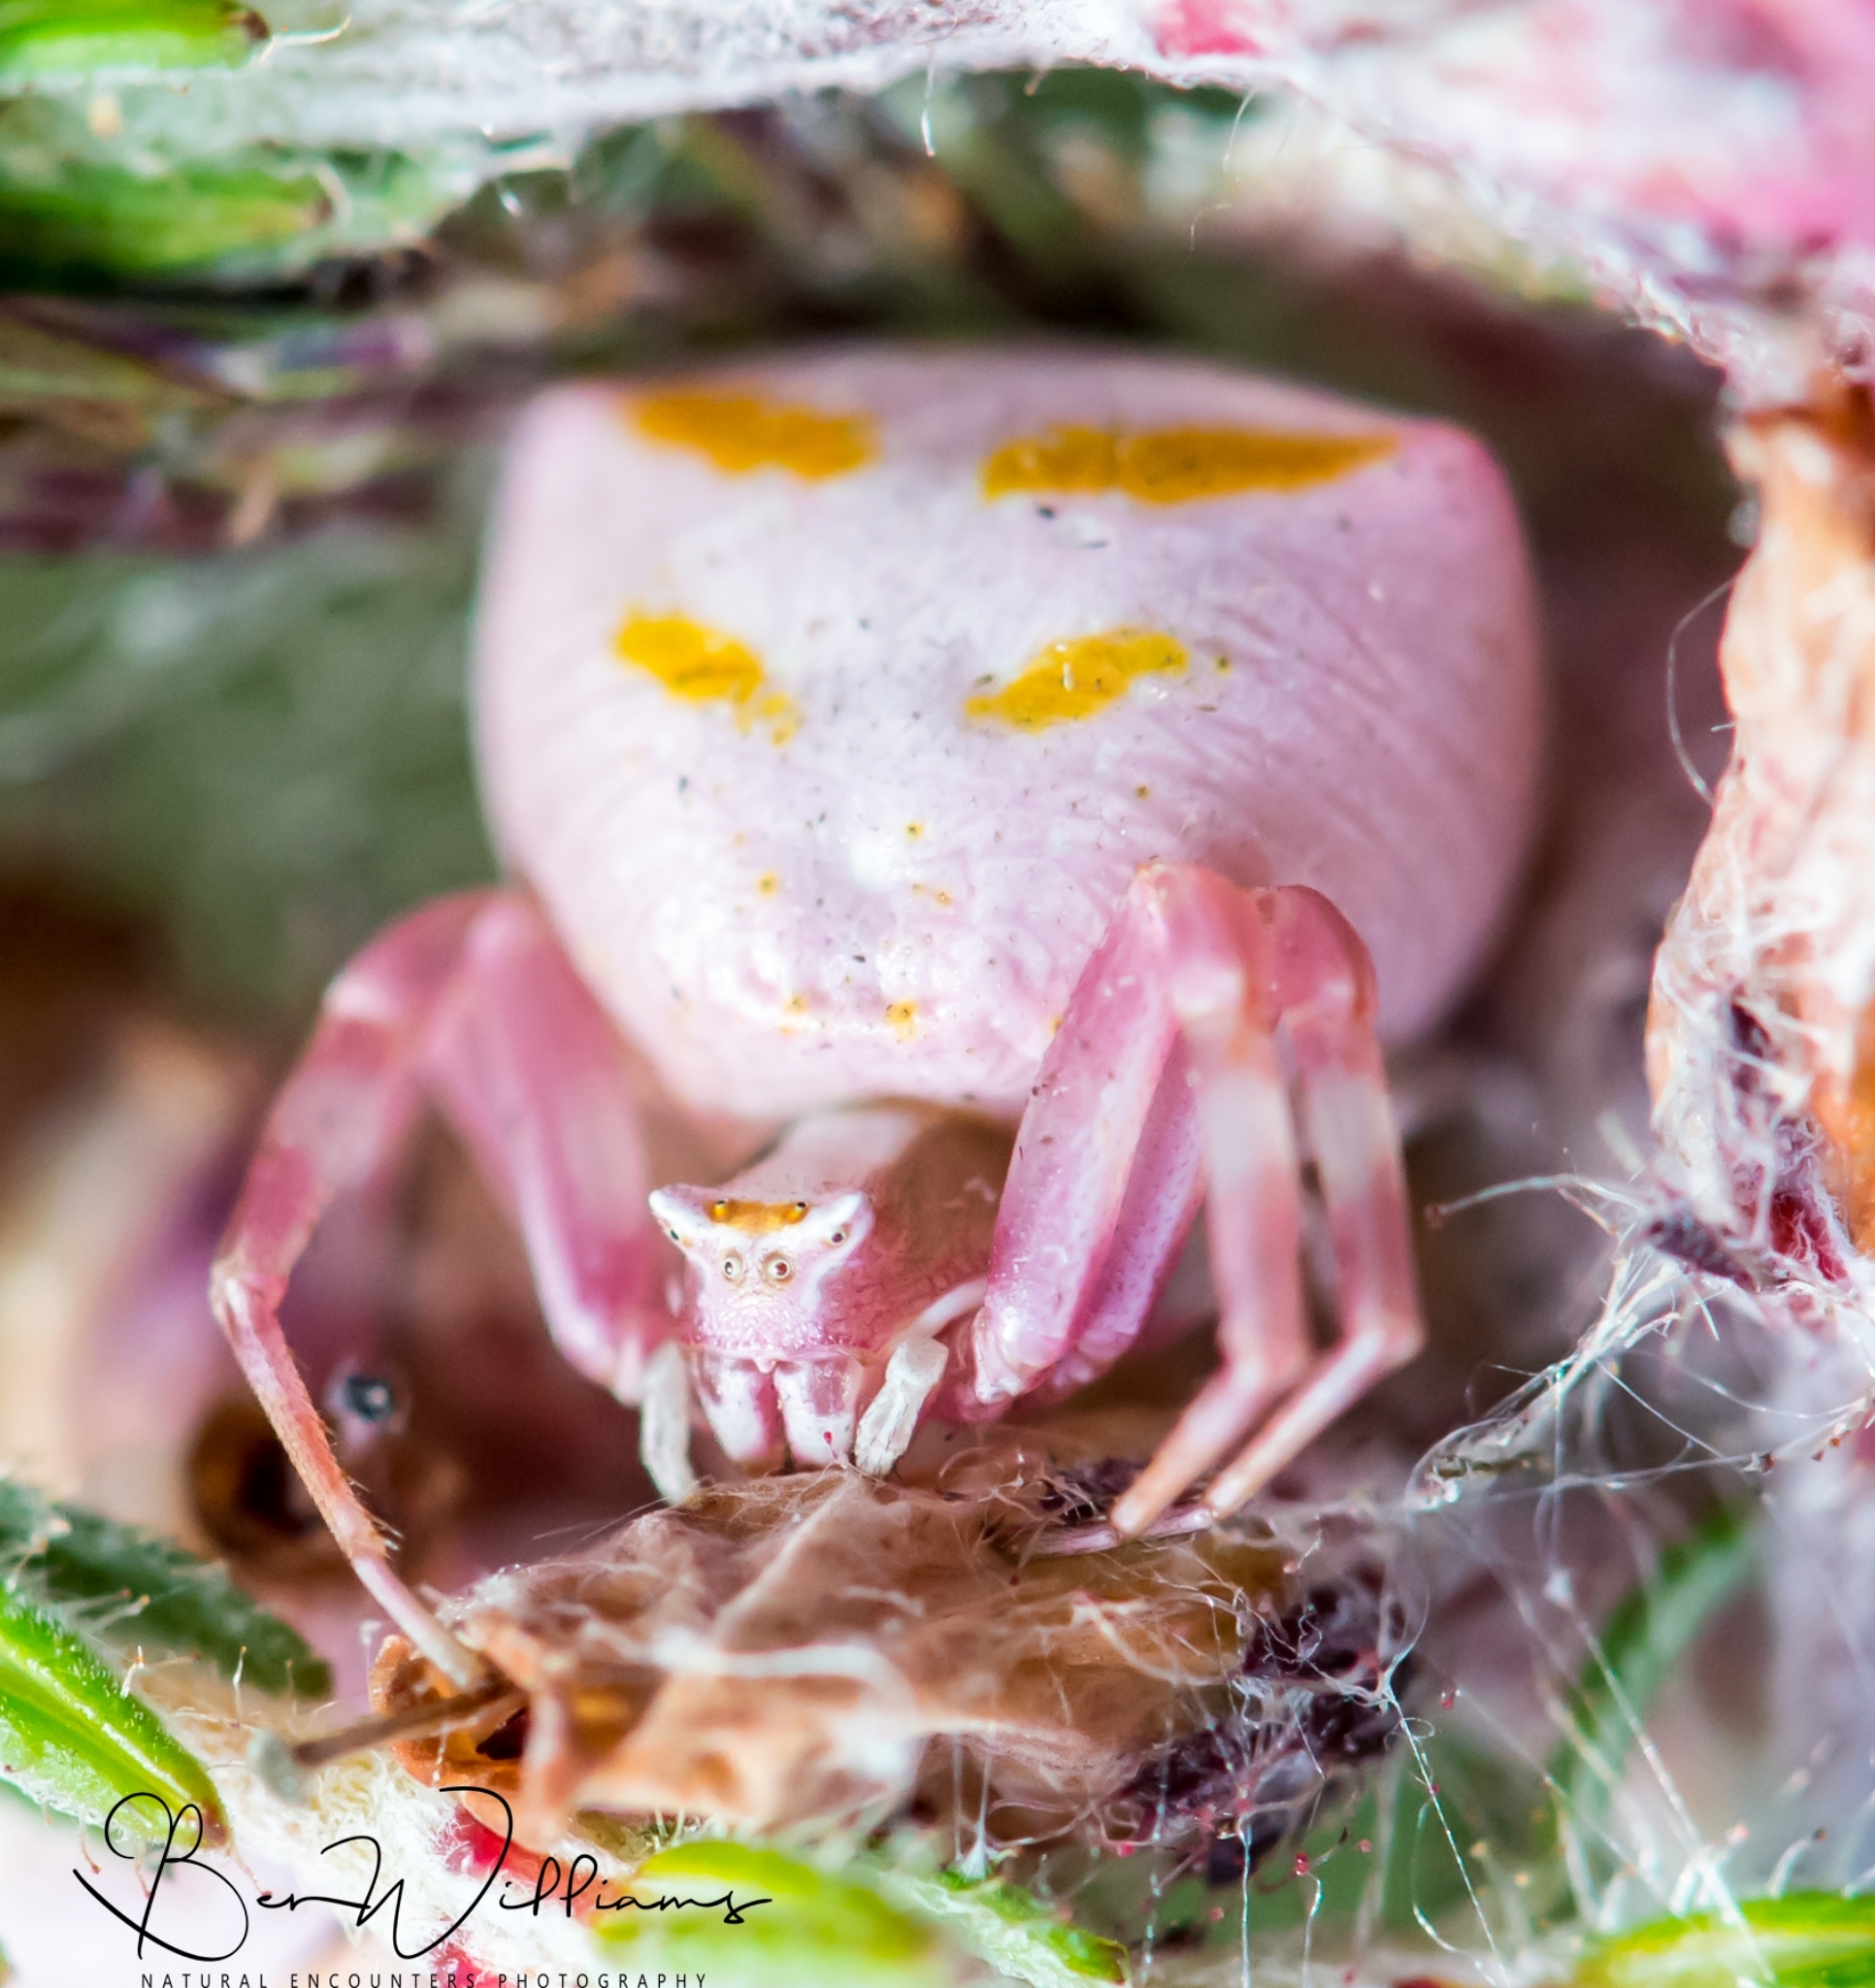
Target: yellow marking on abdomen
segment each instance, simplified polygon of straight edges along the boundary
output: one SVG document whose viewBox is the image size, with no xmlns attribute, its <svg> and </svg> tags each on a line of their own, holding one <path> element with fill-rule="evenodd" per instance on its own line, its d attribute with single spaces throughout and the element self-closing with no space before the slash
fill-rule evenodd
<svg viewBox="0 0 1875 1988">
<path fill-rule="evenodd" d="M 752 1235 L 762 1235 L 800 1224 L 809 1211 L 806 1202 L 770 1203 L 724 1198 L 708 1205 L 708 1211 L 711 1221 Z"/>
<path fill-rule="evenodd" d="M 1385 434 L 1340 435 L 1296 430 L 1180 427 L 1127 434 L 1080 426 L 1061 426 L 1004 444 L 985 459 L 981 473 L 983 493 L 989 500 L 1012 493 L 1098 494 L 1116 491 L 1141 502 L 1168 505 L 1251 492 L 1288 492 L 1336 479 L 1394 450 L 1398 438 Z"/>
<path fill-rule="evenodd" d="M 901 1042 L 909 1040 L 916 1031 L 917 1011 L 915 1004 L 907 1002 L 888 1004 L 885 1012 L 887 1022 Z"/>
<path fill-rule="evenodd" d="M 1000 720 L 1018 729 L 1034 730 L 1093 715 L 1126 694 L 1132 682 L 1144 675 L 1182 673 L 1189 658 L 1184 646 L 1166 632 L 1121 628 L 1048 645 L 1018 677 L 992 694 L 970 697 L 964 706 L 967 717 Z"/>
<path fill-rule="evenodd" d="M 769 688 L 759 657 L 737 638 L 680 615 L 649 615 L 636 612 L 628 614 L 614 635 L 614 649 L 620 659 L 653 676 L 671 695 L 695 704 L 721 702 L 732 707 L 744 732 L 758 722 L 768 723 L 773 743 L 782 745 L 799 728 L 800 711 L 786 694 Z"/>
<path fill-rule="evenodd" d="M 779 1033 L 789 1036 L 801 1033 L 804 1028 L 811 1025 L 809 1005 L 804 995 L 795 992 L 782 1005 L 781 1017 L 776 1024 Z"/>
<path fill-rule="evenodd" d="M 863 468 L 876 453 L 875 424 L 870 414 L 829 414 L 813 407 L 770 401 L 748 392 L 729 393 L 677 388 L 639 398 L 632 409 L 638 427 L 649 439 L 704 454 L 723 472 L 740 474 L 776 466 L 808 480 L 826 480 Z"/>
</svg>

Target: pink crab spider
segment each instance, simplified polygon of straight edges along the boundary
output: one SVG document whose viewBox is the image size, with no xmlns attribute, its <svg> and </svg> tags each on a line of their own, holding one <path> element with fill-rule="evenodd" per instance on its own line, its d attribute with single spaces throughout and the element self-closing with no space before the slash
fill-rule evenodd
<svg viewBox="0 0 1875 1988">
<path fill-rule="evenodd" d="M 471 1662 L 391 1570 L 387 1542 L 345 1480 L 278 1323 L 289 1272 L 332 1197 L 385 1164 L 424 1096 L 450 1118 L 515 1213 L 553 1337 L 579 1370 L 641 1409 L 644 1459 L 665 1497 L 685 1498 L 696 1408 L 737 1464 L 893 1468 L 924 1412 L 977 1420 L 1082 1386 L 1139 1340 L 1202 1204 L 1223 1362 L 1111 1515 L 1118 1537 L 1231 1514 L 1421 1341 L 1407 1212 L 1381 1050 L 1434 1022 L 1475 970 L 1520 865 L 1539 746 L 1538 665 L 1530 589 L 1513 507 L 1491 458 L 1464 434 L 1207 365 L 1087 349 L 925 350 L 851 348 L 650 382 L 561 388 L 534 405 L 514 440 L 488 549 L 476 686 L 480 770 L 513 886 L 435 902 L 391 928 L 344 970 L 269 1119 L 214 1277 L 216 1311 L 291 1457 L 359 1575 L 417 1644 L 459 1678 Z M 748 1169 L 722 1184 L 651 1188 L 621 1034 L 687 1106 L 783 1132 Z M 1300 1127 L 1329 1221 L 1338 1333 L 1314 1346 L 1299 1268 Z"/>
</svg>

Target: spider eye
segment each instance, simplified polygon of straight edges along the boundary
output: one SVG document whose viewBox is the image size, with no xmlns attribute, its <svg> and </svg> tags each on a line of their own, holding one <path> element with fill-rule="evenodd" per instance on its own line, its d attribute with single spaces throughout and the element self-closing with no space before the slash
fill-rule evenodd
<svg viewBox="0 0 1875 1988">
<path fill-rule="evenodd" d="M 381 1377 L 354 1372 L 345 1377 L 342 1391 L 345 1409 L 370 1425 L 383 1425 L 393 1420 L 397 1408 L 396 1398 L 390 1383 Z"/>
<path fill-rule="evenodd" d="M 680 1243 L 681 1239 L 678 1232 L 674 1227 L 667 1228 L 667 1235 L 674 1243 Z"/>
<path fill-rule="evenodd" d="M 830 1244 L 837 1246 L 845 1242 L 847 1233 L 843 1228 L 833 1231 L 829 1238 Z"/>
<path fill-rule="evenodd" d="M 726 1280 L 733 1282 L 740 1280 L 743 1268 L 740 1258 L 735 1255 L 728 1255 L 723 1258 L 721 1266 L 721 1274 Z"/>
<path fill-rule="evenodd" d="M 788 1281 L 793 1274 L 793 1265 L 787 1257 L 778 1255 L 769 1259 L 764 1266 L 766 1276 L 771 1282 L 778 1284 Z"/>
</svg>

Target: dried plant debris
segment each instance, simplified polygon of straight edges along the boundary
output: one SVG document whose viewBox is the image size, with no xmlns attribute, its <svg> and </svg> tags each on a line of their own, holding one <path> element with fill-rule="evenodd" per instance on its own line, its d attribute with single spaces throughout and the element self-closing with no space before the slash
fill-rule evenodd
<svg viewBox="0 0 1875 1988">
<path fill-rule="evenodd" d="M 942 76 L 1025 62 L 1055 71 L 1076 62 L 1210 83 L 1256 109 L 1251 137 L 1214 208 L 1240 226 L 1285 218 L 1320 238 L 1376 234 L 1462 263 L 1535 268 L 1689 341 L 1766 399 L 1793 393 L 1819 355 L 1865 369 L 1870 336 L 1867 94 L 1875 46 L 1859 9 L 1793 6 L 1688 11 L 1661 0 L 1536 0 L 1503 11 L 1420 2 L 1353 14 L 1334 0 L 982 0 L 934 11 L 927 0 L 597 0 L 576 9 L 492 7 L 468 0 L 360 0 L 351 8 L 247 9 L 212 0 L 126 0 L 116 8 L 14 0 L 0 14 L 0 85 L 29 83 L 95 135 L 219 196 L 214 175 L 255 176 L 270 146 L 339 175 L 360 156 L 393 157 L 420 180 L 499 175 L 504 149 L 546 135 L 568 149 L 593 127 L 843 88 L 901 91 L 937 149 L 948 136 L 928 105 Z M 1130 189 L 1072 140 L 1061 147 L 1060 179 L 1124 215 Z M 409 203 L 384 201 L 353 233 L 394 245 L 409 238 Z M 317 238 L 347 203 L 307 192 L 298 228 Z M 289 223 L 265 210 L 289 203 L 236 187 L 235 209 L 260 208 L 276 248 Z M 1191 179 L 1201 146 L 1168 147 L 1162 178 Z"/>
<path fill-rule="evenodd" d="M 938 80 L 871 99 L 839 95 L 596 132 L 577 146 L 477 147 L 478 158 L 250 147 L 179 163 L 133 133 L 100 141 L 79 103 L 0 96 L 0 276 L 12 291 L 0 326 L 0 408 L 21 419 L 0 449 L 0 547 L 29 550 L 138 546 L 184 554 L 298 533 L 341 516 L 410 522 L 437 512 L 454 449 L 491 428 L 543 376 L 640 366 L 710 347 L 864 326 L 979 336 L 1027 322 L 1083 323 L 1232 352 L 1406 406 L 1442 405 L 1475 424 L 1481 409 L 1449 407 L 1453 389 L 1529 415 L 1528 394 L 1465 365 L 1426 314 L 1425 295 L 1462 303 L 1461 286 L 1426 281 L 1423 294 L 1309 302 L 1309 285 L 1379 267 L 1371 242 L 1325 233 L 1315 208 L 1243 229 L 1224 219 L 1300 141 L 1269 104 L 1224 89 L 1178 90 L 1132 73 L 1063 71 Z M 1485 282 L 1502 307 L 1557 301 L 1557 286 L 1494 265 Z M 1681 446 L 1628 436 L 1663 480 L 1683 466 Z M 1556 321 L 1615 341 L 1577 291 Z M 1580 449 L 1609 416 L 1603 404 L 1567 429 Z M 1516 244 L 1493 231 L 1498 262 Z"/>
<path fill-rule="evenodd" d="M 1220 1834 L 1262 1848 L 1301 1820 L 1332 1775 L 1384 1753 L 1399 1722 L 1392 1685 L 1398 1635 L 1379 1578 L 1364 1566 L 1323 1571 L 1299 1590 L 1297 1554 L 1270 1535 L 1229 1529 L 1091 1556 L 1037 1552 L 1059 1486 L 1042 1473 L 988 1497 L 954 1468 L 947 1481 L 895 1486 L 835 1472 L 705 1489 L 684 1509 L 651 1511 L 578 1555 L 496 1574 L 461 1597 L 449 1616 L 459 1635 L 526 1696 L 524 1710 L 504 1700 L 444 1739 L 405 1741 L 398 1757 L 430 1784 L 477 1779 L 514 1804 L 523 1841 L 548 1841 L 579 1811 L 701 1817 L 739 1830 L 869 1828 L 896 1816 L 1003 1846 L 1060 1839 L 1205 1850 Z M 375 1669 L 373 1703 L 383 1713 L 412 1712 L 449 1688 L 408 1645 L 393 1639 Z M 985 1443 L 1008 1464 L 1010 1443 Z"/>
<path fill-rule="evenodd" d="M 1335 1784 L 1379 1760 L 1400 1735 L 1399 1692 L 1407 1682 L 1411 1657 L 1403 1655 L 1404 1630 L 1377 1574 L 1358 1569 L 1339 1581 L 1314 1586 L 1279 1616 L 1259 1618 L 1248 1639 L 1226 1710 L 1203 1726 L 1168 1744 L 1146 1762 L 1111 1806 L 1123 1835 L 1136 1841 L 1206 1849 L 1206 1874 L 1215 1882 L 1255 1867 L 1278 1843 L 1299 1837 Z"/>
<path fill-rule="evenodd" d="M 1673 1165 L 1674 1209 L 1657 1225 L 1656 1239 L 1693 1269 L 1753 1287 L 1786 1288 L 1833 1309 L 1854 1292 L 1865 1310 L 1871 1284 L 1862 1252 L 1875 1244 L 1875 414 L 1866 390 L 1845 390 L 1813 410 L 1763 414 L 1734 434 L 1734 463 L 1758 492 L 1758 543 L 1733 590 L 1720 658 L 1735 726 L 1733 757 L 1716 792 L 1712 825 L 1658 957 L 1648 1038 L 1659 1129 Z"/>
</svg>

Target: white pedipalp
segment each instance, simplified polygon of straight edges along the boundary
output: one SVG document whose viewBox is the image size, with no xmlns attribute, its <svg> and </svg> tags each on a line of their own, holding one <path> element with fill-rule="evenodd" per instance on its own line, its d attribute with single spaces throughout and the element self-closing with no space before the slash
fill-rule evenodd
<svg viewBox="0 0 1875 1988">
<path fill-rule="evenodd" d="M 857 1470 L 868 1475 L 883 1476 L 893 1469 L 910 1443 L 926 1400 L 942 1377 L 949 1360 L 946 1347 L 933 1337 L 904 1338 L 893 1350 L 882 1384 L 860 1423 L 853 1458 Z"/>
<path fill-rule="evenodd" d="M 935 1301 L 911 1321 L 895 1343 L 881 1385 L 860 1421 L 853 1456 L 854 1466 L 866 1475 L 884 1476 L 894 1468 L 909 1444 L 927 1400 L 942 1378 L 948 1364 L 948 1350 L 938 1338 L 944 1327 L 981 1306 L 988 1279 L 976 1277 L 957 1286 Z"/>
<path fill-rule="evenodd" d="M 690 1461 L 690 1433 L 691 1389 L 683 1348 L 674 1341 L 667 1341 L 645 1361 L 641 1408 L 641 1458 L 660 1496 L 671 1506 L 682 1506 L 697 1490 L 700 1483 Z"/>
</svg>

